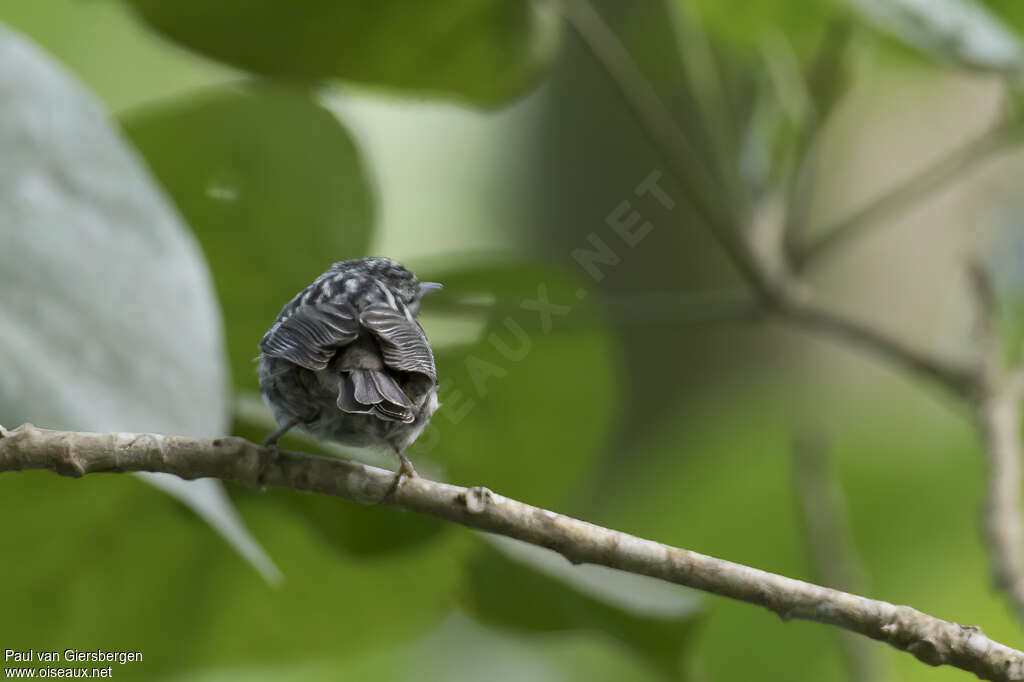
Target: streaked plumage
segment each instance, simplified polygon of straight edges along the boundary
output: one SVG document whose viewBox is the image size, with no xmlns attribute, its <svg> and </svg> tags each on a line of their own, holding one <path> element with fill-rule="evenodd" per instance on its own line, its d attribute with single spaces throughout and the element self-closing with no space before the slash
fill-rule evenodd
<svg viewBox="0 0 1024 682">
<path fill-rule="evenodd" d="M 386 257 L 339 261 L 286 304 L 260 343 L 259 376 L 262 394 L 282 428 L 267 438 L 271 446 L 283 432 L 295 425 L 316 436 L 355 446 L 386 446 L 398 453 L 406 470 L 412 471 L 402 453 L 427 426 L 438 405 L 436 397 L 437 376 L 431 347 L 417 319 L 421 295 L 440 285 L 421 283 L 405 268 Z"/>
</svg>

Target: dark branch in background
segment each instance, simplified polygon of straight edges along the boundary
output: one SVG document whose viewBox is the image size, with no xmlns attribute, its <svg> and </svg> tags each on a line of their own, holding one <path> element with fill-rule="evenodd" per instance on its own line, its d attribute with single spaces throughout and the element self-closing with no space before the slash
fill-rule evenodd
<svg viewBox="0 0 1024 682">
<path fill-rule="evenodd" d="M 1024 139 L 1024 126 L 1019 118 L 1014 117 L 999 122 L 989 130 L 959 146 L 923 170 L 890 189 L 847 217 L 821 230 L 818 236 L 812 237 L 804 244 L 794 246 L 789 254 L 793 268 L 798 272 L 819 264 L 838 251 L 841 246 L 879 226 L 889 217 L 913 206 L 931 194 L 962 177 L 964 173 L 1021 143 Z"/>
<path fill-rule="evenodd" d="M 845 316 L 817 303 L 812 295 L 792 274 L 794 270 L 783 241 L 755 245 L 747 236 L 753 231 L 719 236 L 733 262 L 745 280 L 767 318 L 829 337 L 867 352 L 940 385 L 972 406 L 989 462 L 986 528 L 995 586 L 1007 592 L 1018 615 L 1024 620 L 1024 562 L 1020 548 L 1021 530 L 1019 500 L 1021 444 L 1020 404 L 1024 391 L 1024 369 L 1006 373 L 994 338 L 994 300 L 988 291 L 979 297 L 981 323 L 986 329 L 976 363 L 968 365 L 911 346 L 862 321 Z M 958 173 L 1024 136 L 1019 117 L 1011 117 L 977 140 L 957 150 L 924 173 L 899 186 L 837 226 L 825 232 L 827 241 L 810 248 L 813 253 L 822 253 L 864 232 L 870 223 L 909 205 L 952 179 Z M 586 0 L 571 0 L 567 18 L 613 78 L 643 125 L 656 112 L 659 118 L 671 116 L 628 55 L 625 48 Z M 658 144 L 664 134 L 679 129 L 659 121 L 657 130 L 647 132 L 670 168 L 701 163 L 697 156 L 678 158 L 677 144 Z M 985 280 L 975 267 L 975 284 Z M 806 267 L 811 257 L 805 254 L 800 264 Z M 678 181 L 685 184 L 686 176 L 677 174 Z"/>
<path fill-rule="evenodd" d="M 806 292 L 794 295 L 795 288 L 779 290 L 785 293 L 768 312 L 769 316 L 788 326 L 833 339 L 845 345 L 862 350 L 959 395 L 969 394 L 973 392 L 977 379 L 974 369 L 914 347 L 866 323 L 846 317 L 821 304 L 815 303 Z"/>
<path fill-rule="evenodd" d="M 1024 679 L 1024 654 L 988 638 L 977 628 L 944 621 L 913 609 L 819 586 L 622 533 L 507 498 L 483 488 L 465 488 L 417 477 L 407 478 L 394 490 L 395 473 L 349 461 L 291 452 L 274 453 L 240 438 L 192 439 L 152 434 L 101 434 L 45 430 L 26 424 L 10 432 L 0 427 L 0 471 L 43 469 L 78 478 L 87 474 L 144 471 L 171 473 L 187 480 L 212 477 L 249 486 L 284 487 L 402 508 L 555 550 L 574 563 L 592 563 L 663 580 L 768 608 L 784 619 L 802 619 L 833 625 L 885 642 L 931 665 L 951 665 L 973 673 L 982 679 L 1004 681 Z"/>
<path fill-rule="evenodd" d="M 849 11 L 844 11 L 830 21 L 822 36 L 814 59 L 806 73 L 806 87 L 809 99 L 812 103 L 809 120 L 798 133 L 796 153 L 797 164 L 786 196 L 783 231 L 783 248 L 790 257 L 803 239 L 807 228 L 812 195 L 815 191 L 821 154 L 819 149 L 825 127 L 840 100 L 848 79 L 846 59 L 857 22 Z"/>
<path fill-rule="evenodd" d="M 732 201 L 714 175 L 701 164 L 701 157 L 635 63 L 621 42 L 589 3 L 582 0 L 570 0 L 563 5 L 567 22 L 573 26 L 599 63 L 604 67 L 623 96 L 655 151 L 662 159 L 692 207 L 730 258 L 748 286 L 759 294 L 765 279 L 756 271 L 756 267 L 735 228 L 737 222 L 723 207 L 731 205 Z"/>
<path fill-rule="evenodd" d="M 866 593 L 866 573 L 855 551 L 846 513 L 845 501 L 827 451 L 826 439 L 820 428 L 799 431 L 793 443 L 793 464 L 794 480 L 812 573 L 816 580 L 824 585 L 853 593 Z M 841 630 L 838 639 L 851 682 L 879 682 L 883 679 L 881 662 L 876 647 L 867 641 Z"/>
</svg>

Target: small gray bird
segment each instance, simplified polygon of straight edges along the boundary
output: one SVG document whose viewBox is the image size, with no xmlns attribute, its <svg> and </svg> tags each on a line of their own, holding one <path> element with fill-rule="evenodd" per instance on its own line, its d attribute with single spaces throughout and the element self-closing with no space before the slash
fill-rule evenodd
<svg viewBox="0 0 1024 682">
<path fill-rule="evenodd" d="M 281 427 L 267 436 L 264 446 L 276 448 L 278 438 L 295 426 L 316 436 L 354 446 L 385 447 L 395 452 L 401 463 L 400 475 L 415 476 L 415 472 L 404 451 L 425 429 L 438 406 L 436 372 L 432 350 L 417 317 L 422 296 L 442 286 L 433 282 L 419 282 L 413 274 L 395 261 L 385 258 L 367 258 L 337 262 L 287 303 L 259 344 L 259 381 L 263 396 Z"/>
</svg>

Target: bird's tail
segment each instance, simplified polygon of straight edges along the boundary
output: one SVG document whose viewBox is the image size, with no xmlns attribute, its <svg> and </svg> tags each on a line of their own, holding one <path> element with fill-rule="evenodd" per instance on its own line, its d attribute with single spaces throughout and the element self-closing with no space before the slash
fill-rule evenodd
<svg viewBox="0 0 1024 682">
<path fill-rule="evenodd" d="M 385 420 L 412 423 L 415 418 L 412 402 L 393 377 L 384 371 L 375 369 L 353 369 L 343 370 L 341 388 L 337 403 L 339 408 L 345 412 L 356 414 L 372 414 Z"/>
</svg>

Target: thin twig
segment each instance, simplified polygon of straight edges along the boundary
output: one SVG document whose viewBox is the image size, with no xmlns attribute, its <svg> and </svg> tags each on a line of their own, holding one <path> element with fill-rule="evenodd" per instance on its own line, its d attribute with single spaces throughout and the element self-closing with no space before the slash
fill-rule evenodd
<svg viewBox="0 0 1024 682">
<path fill-rule="evenodd" d="M 853 593 L 865 593 L 866 573 L 854 548 L 846 511 L 845 501 L 827 452 L 824 434 L 818 429 L 806 429 L 797 434 L 792 447 L 794 479 L 812 571 L 817 580 L 825 585 Z M 846 631 L 840 631 L 838 640 L 852 682 L 879 682 L 883 677 L 881 663 L 876 646 Z"/>
<path fill-rule="evenodd" d="M 700 20 L 700 8 L 693 3 L 669 2 L 663 7 L 668 16 L 684 82 L 683 87 L 698 95 L 690 99 L 699 112 L 699 118 L 708 138 L 710 154 L 709 165 L 714 169 L 729 195 L 744 201 L 744 191 L 740 187 L 739 173 L 730 165 L 737 146 L 735 131 L 738 127 L 735 120 L 737 113 L 725 88 L 726 79 L 723 67 Z"/>
<path fill-rule="evenodd" d="M 827 227 L 802 247 L 793 247 L 789 255 L 794 271 L 803 271 L 826 260 L 828 256 L 837 252 L 840 246 L 882 224 L 884 220 L 911 207 L 924 198 L 959 178 L 967 171 L 1020 143 L 1024 138 L 1020 120 L 1013 118 L 1001 122 L 980 135 L 960 145 L 926 168 L 888 190 L 848 216 Z"/>
<path fill-rule="evenodd" d="M 986 538 L 991 551 L 993 580 L 997 588 L 1006 591 L 1010 598 L 1018 618 L 1024 619 L 1024 558 L 1021 554 L 1020 487 L 1021 483 L 1020 410 L 1020 392 L 1000 390 L 985 393 L 978 403 L 977 410 L 980 431 L 984 440 L 989 469 L 985 513 Z"/>
<path fill-rule="evenodd" d="M 465 488 L 417 477 L 407 478 L 392 491 L 395 473 L 349 461 L 291 452 L 275 454 L 241 438 L 193 439 L 152 434 L 64 432 L 42 429 L 26 424 L 10 432 L 0 428 L 0 471 L 44 469 L 75 478 L 92 473 L 151 471 L 171 473 L 186 479 L 213 477 L 249 486 L 265 485 L 303 490 L 368 503 L 387 504 L 553 549 L 574 563 L 591 563 L 660 579 L 768 608 L 784 619 L 802 619 L 833 625 L 885 642 L 929 664 L 955 666 L 988 680 L 1024 680 L 1024 653 L 987 638 L 978 628 L 945 621 L 912 609 L 819 586 L 608 529 L 498 495 L 483 487 Z"/>
<path fill-rule="evenodd" d="M 994 585 L 1008 594 L 1017 616 L 1024 621 L 1024 555 L 1021 547 L 1022 531 L 1020 501 L 1022 447 L 1021 442 L 1021 401 L 1024 396 L 1024 383 L 1020 379 L 1020 371 L 1007 371 L 1003 356 L 1003 349 L 996 332 L 997 305 L 995 294 L 987 273 L 982 267 L 975 265 L 969 270 L 977 304 L 978 318 L 976 328 L 977 341 L 983 352 L 984 364 L 981 373 L 981 387 L 976 396 L 975 412 L 988 463 L 987 491 L 984 518 L 987 540 L 990 550 Z"/>
<path fill-rule="evenodd" d="M 798 161 L 793 176 L 790 180 L 785 206 L 785 221 L 783 227 L 783 245 L 787 254 L 792 254 L 805 236 L 809 211 L 816 184 L 820 159 L 820 147 L 823 133 L 849 80 L 849 76 L 845 71 L 845 59 L 857 23 L 849 13 L 842 13 L 829 23 L 821 39 L 815 56 L 806 73 L 807 89 L 814 105 L 802 130 L 798 131 L 795 155 Z"/>
</svg>

